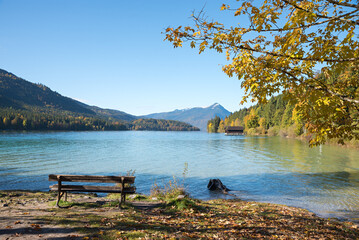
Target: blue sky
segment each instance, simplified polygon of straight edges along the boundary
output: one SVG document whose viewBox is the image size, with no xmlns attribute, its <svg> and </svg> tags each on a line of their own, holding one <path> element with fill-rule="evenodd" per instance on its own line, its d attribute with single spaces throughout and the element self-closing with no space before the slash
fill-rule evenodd
<svg viewBox="0 0 359 240">
<path fill-rule="evenodd" d="M 29 81 L 43 84 L 64 95 L 99 107 L 115 109 L 138 115 L 168 111 L 190 107 L 205 106 L 218 102 L 230 111 L 235 111 L 243 107 L 239 105 L 243 92 L 240 87 L 240 80 L 227 77 L 221 70 L 221 66 L 226 63 L 225 56 L 214 52 L 206 52 L 201 54 L 187 46 L 175 49 L 164 38 L 163 30 L 169 26 L 187 25 L 191 23 L 190 15 L 194 9 L 198 11 L 203 8 L 211 18 L 228 21 L 227 14 L 218 10 L 224 1 L 210 0 L 158 1 L 78 0 L 0 0 L 0 68 L 11 72 Z"/>
</svg>

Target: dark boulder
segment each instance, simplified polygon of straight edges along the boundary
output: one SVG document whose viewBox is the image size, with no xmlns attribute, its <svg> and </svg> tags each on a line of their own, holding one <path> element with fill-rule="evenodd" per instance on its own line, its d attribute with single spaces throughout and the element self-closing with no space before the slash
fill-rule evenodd
<svg viewBox="0 0 359 240">
<path fill-rule="evenodd" d="M 221 181 L 220 179 L 210 179 L 208 184 L 207 187 L 209 190 L 214 191 L 221 191 L 225 193 L 229 191 L 232 191 L 226 187 Z"/>
</svg>

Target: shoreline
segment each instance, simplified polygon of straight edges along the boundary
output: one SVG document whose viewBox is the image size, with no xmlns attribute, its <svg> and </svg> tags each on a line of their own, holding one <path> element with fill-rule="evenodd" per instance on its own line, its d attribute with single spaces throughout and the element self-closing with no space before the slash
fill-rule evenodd
<svg viewBox="0 0 359 240">
<path fill-rule="evenodd" d="M 212 238 L 227 239 L 231 238 L 270 239 L 285 239 L 289 238 L 300 239 L 325 238 L 334 239 L 352 239 L 359 238 L 359 226 L 352 222 L 346 222 L 336 219 L 330 219 L 322 218 L 307 210 L 299 208 L 276 204 L 247 201 L 236 199 L 197 200 L 186 197 L 177 198 L 170 201 L 154 201 L 150 197 L 142 195 L 132 195 L 123 209 L 118 209 L 118 202 L 115 195 L 110 195 L 106 197 L 97 197 L 92 194 L 69 194 L 69 203 L 66 203 L 66 208 L 57 208 L 53 205 L 56 198 L 56 192 L 23 191 L 19 190 L 0 191 L 0 213 L 2 217 L 0 221 L 0 232 L 4 239 L 36 239 L 57 238 L 80 239 L 159 239 L 168 238 L 205 239 Z"/>
<path fill-rule="evenodd" d="M 356 149 L 359 150 L 359 141 L 353 142 L 355 143 L 348 142 L 344 142 L 344 144 L 340 144 L 336 142 L 338 140 L 334 139 L 330 139 L 324 144 L 312 147 L 318 147 L 324 145 L 331 146 L 335 146 L 339 147 L 344 148 Z M 260 134 L 246 134 L 246 136 L 253 137 L 257 136 L 268 137 L 279 137 L 287 139 L 293 139 L 302 141 L 309 145 L 308 139 L 307 137 L 302 135 L 300 136 L 290 137 L 292 136 L 286 135 L 282 135 L 284 136 L 277 134 L 279 135 Z"/>
</svg>

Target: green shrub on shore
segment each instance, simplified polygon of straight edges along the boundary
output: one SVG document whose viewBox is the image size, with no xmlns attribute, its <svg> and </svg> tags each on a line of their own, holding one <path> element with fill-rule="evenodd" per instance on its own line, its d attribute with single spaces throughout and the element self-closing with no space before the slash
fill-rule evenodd
<svg viewBox="0 0 359 240">
<path fill-rule="evenodd" d="M 183 182 L 182 184 L 178 183 L 177 179 L 173 176 L 173 180 L 170 180 L 166 183 L 162 183 L 164 184 L 160 185 L 155 182 L 152 187 L 150 196 L 153 198 L 156 198 L 160 200 L 167 201 L 172 200 L 177 198 L 181 195 L 185 196 L 188 195 L 185 190 Z"/>
<path fill-rule="evenodd" d="M 173 180 L 170 180 L 166 183 L 161 184 L 163 185 L 158 185 L 155 181 L 151 189 L 151 197 L 166 201 L 186 197 L 189 195 L 186 191 L 184 182 L 188 173 L 188 164 L 186 161 L 184 164 L 184 168 L 182 173 L 183 179 L 181 183 L 178 182 L 175 176 L 173 176 Z"/>
<path fill-rule="evenodd" d="M 170 180 L 166 183 L 161 186 L 155 183 L 153 184 L 150 197 L 153 199 L 159 200 L 164 202 L 164 205 L 162 205 L 165 209 L 169 209 L 171 211 L 175 210 L 176 211 L 181 210 L 179 211 L 187 210 L 191 212 L 195 212 L 202 211 L 204 208 L 200 206 L 199 201 L 195 199 L 190 198 L 188 194 L 185 189 L 184 184 L 179 184 L 175 177 L 173 177 L 173 180 Z"/>
<path fill-rule="evenodd" d="M 274 127 L 270 127 L 267 132 L 268 135 L 271 136 L 278 136 L 280 130 L 279 126 L 272 126 Z"/>
</svg>

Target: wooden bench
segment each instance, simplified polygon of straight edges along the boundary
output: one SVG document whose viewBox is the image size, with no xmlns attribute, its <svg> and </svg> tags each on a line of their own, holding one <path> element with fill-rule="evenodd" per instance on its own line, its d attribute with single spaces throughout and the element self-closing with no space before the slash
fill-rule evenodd
<svg viewBox="0 0 359 240">
<path fill-rule="evenodd" d="M 58 191 L 58 195 L 57 199 L 56 206 L 59 207 L 59 202 L 62 196 L 65 194 L 65 201 L 67 201 L 67 192 L 90 192 L 113 193 L 121 193 L 121 196 L 119 206 L 120 208 L 126 198 L 126 194 L 130 194 L 135 193 L 136 188 L 130 184 L 134 184 L 135 178 L 134 176 L 105 176 L 83 175 L 61 175 L 49 174 L 49 181 L 57 181 L 58 183 L 49 187 L 51 191 Z M 66 185 L 62 182 L 75 182 L 98 183 L 115 183 L 116 186 L 76 185 Z"/>
</svg>

